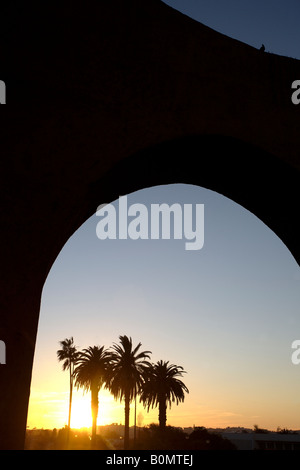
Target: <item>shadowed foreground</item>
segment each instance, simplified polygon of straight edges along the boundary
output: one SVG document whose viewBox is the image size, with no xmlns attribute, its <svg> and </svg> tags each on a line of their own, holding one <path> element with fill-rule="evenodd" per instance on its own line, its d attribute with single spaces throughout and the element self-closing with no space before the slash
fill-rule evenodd
<svg viewBox="0 0 300 470">
<path fill-rule="evenodd" d="M 153 424 L 148 427 L 142 428 L 138 428 L 136 441 L 130 439 L 130 450 L 235 450 L 236 448 L 229 440 L 225 439 L 218 433 L 210 432 L 204 428 L 197 428 L 190 434 L 186 433 L 180 428 L 167 426 L 165 432 L 161 432 L 158 426 Z M 59 430 L 27 430 L 26 437 L 25 450 L 65 450 L 67 438 L 67 427 Z M 122 436 L 124 432 L 121 426 L 116 425 L 116 430 L 111 430 L 110 427 L 103 427 L 100 435 L 97 435 L 97 440 L 94 449 L 99 450 L 123 450 L 123 441 Z M 69 450 L 91 450 L 91 436 L 89 431 L 85 430 L 72 430 L 69 440 Z"/>
</svg>

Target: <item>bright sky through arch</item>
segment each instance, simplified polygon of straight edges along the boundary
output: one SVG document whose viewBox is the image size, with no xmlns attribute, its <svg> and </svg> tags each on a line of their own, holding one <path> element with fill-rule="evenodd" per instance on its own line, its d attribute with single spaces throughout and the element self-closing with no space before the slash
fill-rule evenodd
<svg viewBox="0 0 300 470">
<path fill-rule="evenodd" d="M 183 379 L 190 391 L 184 402 L 168 411 L 168 424 L 179 426 L 202 426 L 211 427 L 244 426 L 252 428 L 256 422 L 262 427 L 276 430 L 278 426 L 296 429 L 300 428 L 299 391 L 300 387 L 299 370 L 291 361 L 291 344 L 300 334 L 299 303 L 300 299 L 299 278 L 299 267 L 287 248 L 275 234 L 250 212 L 223 196 L 196 186 L 178 184 L 150 188 L 128 195 L 129 203 L 149 204 L 154 203 L 200 203 L 205 205 L 205 243 L 200 251 L 185 251 L 183 240 L 99 240 L 96 235 L 97 216 L 91 217 L 67 242 L 53 266 L 44 287 L 34 366 L 28 423 L 30 427 L 60 427 L 67 423 L 68 397 L 68 374 L 62 371 L 55 355 L 61 339 L 72 336 L 80 349 L 95 345 L 111 346 L 123 334 L 131 336 L 135 344 L 141 341 L 143 350 L 151 350 L 153 362 L 162 359 L 184 367 L 187 372 Z M 110 399 L 108 392 L 100 392 L 100 406 L 98 424 L 124 423 L 124 406 Z M 144 425 L 157 421 L 158 409 L 148 415 L 139 404 L 138 413 L 142 413 Z"/>
</svg>

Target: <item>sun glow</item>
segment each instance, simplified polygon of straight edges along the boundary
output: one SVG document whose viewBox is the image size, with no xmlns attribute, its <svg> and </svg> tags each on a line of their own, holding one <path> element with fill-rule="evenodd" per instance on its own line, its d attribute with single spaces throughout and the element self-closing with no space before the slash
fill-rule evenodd
<svg viewBox="0 0 300 470">
<path fill-rule="evenodd" d="M 75 391 L 72 402 L 71 423 L 71 428 L 76 429 L 85 428 L 89 428 L 92 426 L 91 403 L 91 397 L 90 393 L 82 393 L 82 391 Z M 124 413 L 124 405 L 117 403 L 109 393 L 110 392 L 102 391 L 99 394 L 99 403 L 97 425 L 100 426 L 116 423 L 121 424 L 124 419 L 123 415 Z"/>
<path fill-rule="evenodd" d="M 88 395 L 77 397 L 72 401 L 71 422 L 71 428 L 77 429 L 84 428 L 89 428 L 92 426 L 91 405 L 91 401 Z"/>
</svg>

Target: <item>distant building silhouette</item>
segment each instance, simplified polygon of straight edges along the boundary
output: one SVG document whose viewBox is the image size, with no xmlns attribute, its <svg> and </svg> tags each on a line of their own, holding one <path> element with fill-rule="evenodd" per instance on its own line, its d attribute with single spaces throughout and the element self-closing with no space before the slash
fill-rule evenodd
<svg viewBox="0 0 300 470">
<path fill-rule="evenodd" d="M 222 437 L 229 440 L 236 446 L 238 450 L 300 450 L 300 434 L 296 432 L 292 434 L 285 434 L 272 432 L 262 433 L 250 432 L 252 433 L 228 433 L 224 432 L 226 433 L 221 433 Z"/>
</svg>

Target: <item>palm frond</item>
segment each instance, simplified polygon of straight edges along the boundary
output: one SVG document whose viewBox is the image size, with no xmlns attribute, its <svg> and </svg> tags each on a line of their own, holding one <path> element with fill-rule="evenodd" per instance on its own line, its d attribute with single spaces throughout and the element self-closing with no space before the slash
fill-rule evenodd
<svg viewBox="0 0 300 470">
<path fill-rule="evenodd" d="M 140 389 L 143 381 L 144 369 L 148 367 L 151 364 L 146 360 L 150 358 L 151 351 L 144 351 L 137 354 L 140 349 L 142 344 L 140 342 L 134 349 L 132 343 L 132 338 L 125 335 L 123 336 L 119 336 L 120 344 L 114 343 L 112 347 L 111 362 L 111 374 L 110 381 L 107 388 L 111 391 L 115 399 L 123 400 L 126 394 L 130 401 L 136 396 Z"/>
<path fill-rule="evenodd" d="M 184 402 L 185 394 L 190 392 L 184 383 L 177 377 L 181 377 L 185 372 L 182 366 L 178 366 L 173 364 L 169 364 L 169 361 L 164 361 L 160 360 L 156 364 L 152 364 L 148 369 L 144 377 L 144 382 L 141 391 L 140 400 L 149 411 L 149 409 L 157 406 L 161 400 L 165 400 L 165 403 L 169 403 L 170 409 L 172 403 Z"/>
<path fill-rule="evenodd" d="M 111 356 L 108 350 L 103 347 L 105 346 L 96 346 L 90 347 L 81 351 L 77 360 L 77 364 L 74 371 L 75 379 L 75 386 L 78 388 L 83 388 L 84 391 L 88 391 L 94 389 L 100 390 L 100 389 L 106 382 L 109 376 L 110 360 Z"/>
<path fill-rule="evenodd" d="M 74 344 L 74 340 L 72 336 L 71 338 L 63 340 L 59 342 L 61 349 L 57 350 L 57 357 L 58 361 L 63 362 L 62 367 L 63 371 L 64 371 L 73 367 L 77 360 L 78 356 L 78 354 L 76 346 Z"/>
</svg>

